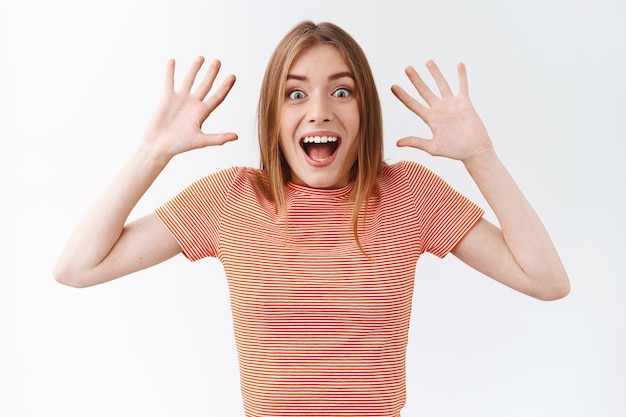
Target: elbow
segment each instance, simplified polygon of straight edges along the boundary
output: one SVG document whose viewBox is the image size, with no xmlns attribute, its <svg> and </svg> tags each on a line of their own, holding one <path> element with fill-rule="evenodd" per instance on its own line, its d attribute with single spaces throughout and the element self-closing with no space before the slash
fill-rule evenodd
<svg viewBox="0 0 626 417">
<path fill-rule="evenodd" d="M 58 283 L 75 288 L 84 288 L 98 285 L 109 281 L 117 277 L 113 275 L 102 268 L 98 267 L 90 267 L 82 265 L 78 265 L 73 262 L 66 262 L 60 259 L 55 266 L 52 272 L 53 277 Z"/>
<path fill-rule="evenodd" d="M 545 285 L 534 294 L 532 295 L 536 298 L 542 301 L 553 301 L 561 299 L 567 296 L 570 292 L 571 288 L 569 280 L 567 276 L 565 275 L 550 285 Z"/>
<path fill-rule="evenodd" d="M 54 268 L 52 273 L 53 277 L 58 283 L 75 288 L 82 288 L 89 287 L 90 285 L 87 280 L 83 278 L 85 276 L 79 273 L 73 272 L 67 268 L 59 264 L 57 264 Z"/>
</svg>

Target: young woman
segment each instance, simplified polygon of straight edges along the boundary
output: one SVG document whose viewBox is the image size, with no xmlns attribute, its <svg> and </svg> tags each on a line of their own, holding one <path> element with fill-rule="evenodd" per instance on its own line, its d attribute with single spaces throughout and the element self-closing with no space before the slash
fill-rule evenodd
<svg viewBox="0 0 626 417">
<path fill-rule="evenodd" d="M 215 60 L 194 89 L 203 59 L 195 60 L 178 91 L 174 91 L 174 61 L 168 61 L 165 91 L 159 107 L 135 154 L 81 221 L 60 256 L 54 275 L 59 282 L 78 287 L 98 284 L 156 264 L 181 252 L 192 261 L 207 256 L 220 258 L 228 279 L 240 367 L 244 406 L 247 416 L 346 415 L 398 416 L 405 401 L 405 359 L 415 266 L 421 254 L 427 251 L 442 257 L 450 252 L 474 268 L 512 288 L 539 299 L 550 300 L 566 296 L 570 283 L 549 235 L 494 151 L 490 138 L 469 99 L 466 72 L 462 63 L 458 67 L 460 90 L 455 96 L 434 62 L 426 64 L 439 89 L 440 97 L 431 91 L 411 66 L 405 72 L 427 105 L 422 105 L 397 85 L 392 87 L 393 94 L 431 127 L 433 138 L 406 137 L 397 144 L 462 161 L 497 217 L 500 228 L 482 218 L 483 211 L 421 165 L 407 161 L 392 165 L 383 164 L 382 118 L 378 96 L 367 59 L 358 44 L 344 31 L 333 24 L 303 22 L 283 38 L 270 59 L 262 85 L 258 114 L 261 169 L 235 167 L 201 178 L 154 212 L 127 224 L 128 214 L 173 156 L 184 152 L 237 139 L 234 133 L 204 134 L 200 129 L 205 119 L 224 100 L 236 79 L 230 74 L 213 94 L 209 95 L 221 64 Z"/>
</svg>

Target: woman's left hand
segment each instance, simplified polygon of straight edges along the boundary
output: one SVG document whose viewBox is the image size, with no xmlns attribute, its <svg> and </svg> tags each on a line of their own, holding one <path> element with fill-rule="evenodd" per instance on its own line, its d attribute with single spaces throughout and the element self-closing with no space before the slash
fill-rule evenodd
<svg viewBox="0 0 626 417">
<path fill-rule="evenodd" d="M 467 74 L 463 63 L 458 64 L 459 90 L 458 94 L 454 95 L 448 83 L 437 66 L 433 61 L 428 61 L 426 65 L 438 88 L 441 98 L 434 94 L 413 67 L 407 67 L 405 71 L 410 81 L 427 104 L 427 107 L 419 102 L 398 85 L 393 85 L 391 89 L 394 95 L 408 108 L 416 114 L 428 125 L 432 132 L 432 139 L 411 136 L 400 139 L 397 143 L 398 146 L 409 146 L 425 151 L 434 156 L 441 156 L 466 162 L 473 157 L 492 149 L 493 145 L 485 127 L 470 101 L 468 89 Z"/>
</svg>

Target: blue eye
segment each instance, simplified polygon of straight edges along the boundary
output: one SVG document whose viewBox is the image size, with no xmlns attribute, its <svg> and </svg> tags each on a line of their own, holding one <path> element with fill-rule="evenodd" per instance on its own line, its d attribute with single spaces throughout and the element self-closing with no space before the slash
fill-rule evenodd
<svg viewBox="0 0 626 417">
<path fill-rule="evenodd" d="M 304 99 L 305 95 L 302 91 L 298 90 L 295 90 L 288 93 L 288 97 L 291 99 L 296 100 Z"/>
<path fill-rule="evenodd" d="M 350 90 L 346 88 L 339 88 L 341 89 L 337 89 L 332 95 L 338 98 L 345 98 L 349 97 L 352 93 L 351 90 Z"/>
</svg>

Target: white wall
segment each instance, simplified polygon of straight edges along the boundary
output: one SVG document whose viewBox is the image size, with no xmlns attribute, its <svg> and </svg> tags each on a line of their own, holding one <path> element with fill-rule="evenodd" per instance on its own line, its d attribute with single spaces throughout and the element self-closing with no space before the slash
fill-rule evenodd
<svg viewBox="0 0 626 417">
<path fill-rule="evenodd" d="M 164 62 L 175 56 L 184 69 L 197 54 L 223 59 L 224 71 L 238 74 L 236 89 L 208 123 L 207 130 L 237 130 L 240 141 L 178 157 L 139 204 L 136 215 L 150 211 L 197 177 L 232 164 L 257 165 L 254 114 L 260 80 L 271 50 L 288 29 L 302 19 L 330 20 L 343 26 L 359 40 L 371 60 L 383 100 L 388 159 L 414 159 L 429 166 L 462 191 L 482 204 L 482 200 L 459 164 L 393 146 L 397 138 L 410 134 L 426 134 L 424 125 L 390 95 L 391 83 L 406 85 L 402 68 L 434 58 L 452 80 L 456 61 L 467 63 L 473 100 L 495 140 L 500 154 L 543 218 L 569 271 L 573 292 L 564 300 L 545 304 L 516 293 L 474 273 L 450 257 L 442 261 L 426 255 L 418 266 L 408 365 L 408 401 L 404 416 L 533 417 L 623 417 L 626 413 L 626 293 L 624 257 L 626 170 L 623 159 L 626 128 L 626 46 L 625 3 L 615 0 L 528 0 L 522 1 L 472 0 L 355 2 L 321 1 L 306 3 L 273 0 L 15 1 L 0 2 L 0 242 L 0 417 L 73 416 L 242 416 L 237 368 L 225 280 L 219 264 L 211 259 L 191 264 L 181 257 L 128 278 L 90 289 L 74 290 L 55 283 L 50 274 L 57 255 L 81 213 L 137 144 L 161 91 Z"/>
</svg>

